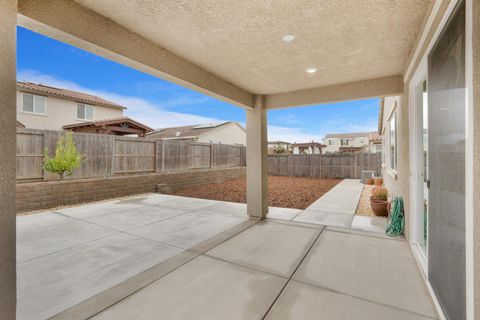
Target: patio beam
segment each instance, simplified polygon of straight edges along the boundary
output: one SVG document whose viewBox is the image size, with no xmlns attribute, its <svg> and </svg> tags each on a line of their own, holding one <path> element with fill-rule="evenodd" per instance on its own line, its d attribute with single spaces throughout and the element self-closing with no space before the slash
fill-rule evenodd
<svg viewBox="0 0 480 320">
<path fill-rule="evenodd" d="M 112 60 L 150 74 L 236 105 L 246 109 L 252 108 L 253 98 L 252 94 L 217 76 L 187 60 L 99 14 L 73 1 L 67 0 L 50 0 L 38 1 L 18 0 L 18 22 L 21 26 Z"/>
<path fill-rule="evenodd" d="M 266 96 L 265 105 L 266 109 L 275 109 L 309 105 L 353 100 L 392 95 L 403 94 L 403 79 L 402 75 L 392 76 L 346 83 L 338 84 L 315 88 L 284 93 L 274 94 Z"/>
<path fill-rule="evenodd" d="M 246 110 L 246 133 L 247 137 L 246 146 L 246 156 L 247 164 L 246 168 L 247 174 L 247 212 L 252 219 L 265 219 L 268 212 L 268 194 L 267 139 L 267 119 L 266 110 L 264 107 L 264 96 L 256 94 L 255 99 L 254 110 Z"/>
<path fill-rule="evenodd" d="M 15 319 L 16 309 L 16 218 L 15 199 L 16 179 L 15 175 L 16 169 L 16 47 L 17 0 L 0 0 L 0 63 L 1 67 L 0 76 L 0 137 L 0 186 L 0 312 L 0 319 Z"/>
</svg>

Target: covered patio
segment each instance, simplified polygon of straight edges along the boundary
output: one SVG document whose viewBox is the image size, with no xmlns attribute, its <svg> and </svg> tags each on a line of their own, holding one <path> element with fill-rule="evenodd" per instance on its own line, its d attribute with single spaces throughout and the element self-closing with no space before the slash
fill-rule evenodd
<svg viewBox="0 0 480 320">
<path fill-rule="evenodd" d="M 22 284 L 16 274 L 16 243 L 22 239 L 16 232 L 15 188 L 16 154 L 16 29 L 19 25 L 139 70 L 233 104 L 245 110 L 247 130 L 247 216 L 236 217 L 233 209 L 215 203 L 222 218 L 210 220 L 215 213 L 198 214 L 199 225 L 212 223 L 199 237 L 182 234 L 184 224 L 173 225 L 164 233 L 146 233 L 131 239 L 133 251 L 147 270 L 103 287 L 104 271 L 92 269 L 96 298 L 76 306 L 76 300 L 65 304 L 74 307 L 56 318 L 81 319 L 95 315 L 99 319 L 226 319 L 284 318 L 367 319 L 478 319 L 480 312 L 479 216 L 480 144 L 480 2 L 472 0 L 233 1 L 47 0 L 0 0 L 0 135 L 0 315 L 1 319 L 15 319 L 23 286 L 49 277 L 50 268 L 42 270 Z M 393 139 L 392 170 L 386 170 L 395 192 L 405 198 L 406 240 L 386 239 L 375 234 L 318 225 L 268 220 L 267 180 L 267 114 L 269 110 L 375 97 L 398 97 L 388 120 Z M 442 170 L 441 152 L 428 158 L 439 164 L 433 179 L 436 188 L 437 219 L 428 223 L 428 268 L 413 254 L 423 212 L 415 185 L 425 182 L 420 149 L 414 140 L 422 141 L 416 123 L 418 78 L 420 73 L 438 81 L 431 91 L 434 110 L 444 109 L 454 116 L 438 116 L 436 137 L 441 151 L 457 152 L 455 170 Z M 152 248 L 169 239 L 149 239 L 168 235 L 180 241 L 164 254 L 150 254 Z M 57 220 L 74 219 L 69 225 L 82 225 L 66 212 L 50 214 L 54 226 Z M 35 248 L 19 252 L 19 259 L 42 259 Z M 188 215 L 183 204 L 174 208 L 173 216 L 165 220 L 182 219 Z M 118 237 L 132 237 L 120 222 L 114 230 L 103 231 L 120 233 Z M 78 257 L 73 254 L 65 259 L 69 265 Z M 459 132 L 441 132 L 449 128 L 460 128 Z M 123 267 L 118 261 L 109 266 L 114 269 Z"/>
</svg>

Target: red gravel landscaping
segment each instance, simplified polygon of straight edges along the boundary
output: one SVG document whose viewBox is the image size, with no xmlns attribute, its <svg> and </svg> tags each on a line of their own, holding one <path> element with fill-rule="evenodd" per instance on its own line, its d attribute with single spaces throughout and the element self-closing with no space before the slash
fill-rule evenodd
<svg viewBox="0 0 480 320">
<path fill-rule="evenodd" d="M 269 206 L 304 209 L 310 205 L 342 180 L 340 179 L 326 179 L 295 177 L 269 176 Z M 246 203 L 246 178 L 242 179 L 236 179 L 230 180 L 217 184 L 210 184 L 199 187 L 184 188 L 175 192 L 174 195 L 198 198 L 234 202 Z"/>
</svg>

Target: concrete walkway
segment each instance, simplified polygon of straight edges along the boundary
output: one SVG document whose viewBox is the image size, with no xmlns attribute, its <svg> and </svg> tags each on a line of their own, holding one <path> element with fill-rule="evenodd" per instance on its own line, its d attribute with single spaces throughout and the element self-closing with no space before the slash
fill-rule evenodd
<svg viewBox="0 0 480 320">
<path fill-rule="evenodd" d="M 345 179 L 320 198 L 294 218 L 293 221 L 349 228 L 351 227 L 352 222 L 363 188 L 363 186 L 359 180 L 349 179 Z"/>
</svg>

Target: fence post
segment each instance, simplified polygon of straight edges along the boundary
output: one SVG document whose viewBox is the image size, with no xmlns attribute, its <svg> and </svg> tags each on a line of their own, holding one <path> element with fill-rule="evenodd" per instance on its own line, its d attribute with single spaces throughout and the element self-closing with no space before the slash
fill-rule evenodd
<svg viewBox="0 0 480 320">
<path fill-rule="evenodd" d="M 162 140 L 161 143 L 162 143 L 162 147 L 161 162 L 161 172 L 164 172 L 165 170 L 165 140 Z"/>
<path fill-rule="evenodd" d="M 112 156 L 110 164 L 110 170 L 108 170 L 108 175 L 106 176 L 114 176 L 115 166 L 115 151 L 116 139 L 114 135 L 111 140 L 112 140 L 112 149 L 111 147 Z"/>
</svg>

